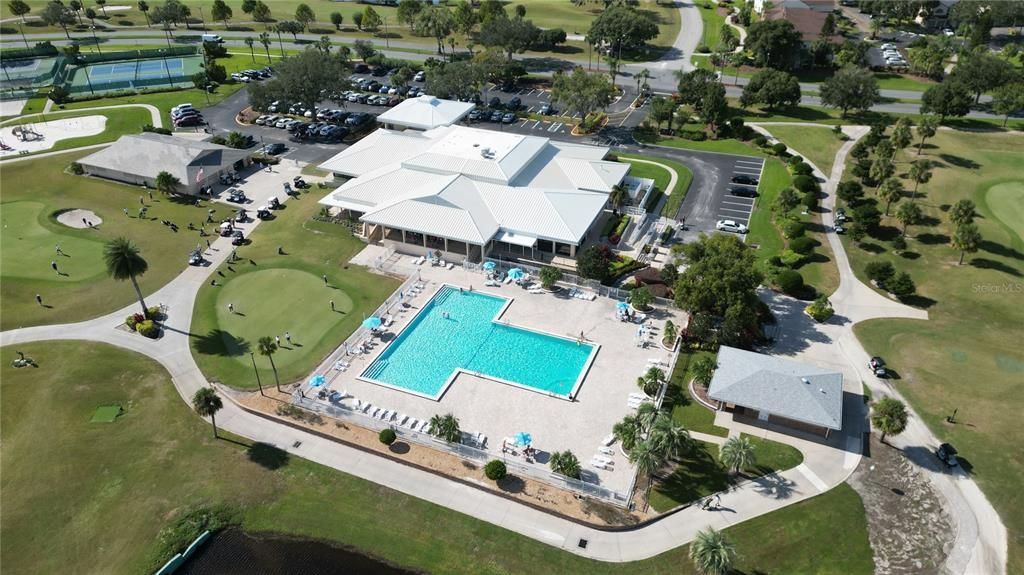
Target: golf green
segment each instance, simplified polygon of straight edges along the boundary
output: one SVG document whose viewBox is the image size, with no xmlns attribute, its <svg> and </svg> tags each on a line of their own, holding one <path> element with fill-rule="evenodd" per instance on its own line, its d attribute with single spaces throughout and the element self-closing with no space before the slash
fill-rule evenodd
<svg viewBox="0 0 1024 575">
<path fill-rule="evenodd" d="M 1017 235 L 1017 241 L 1024 240 L 1024 182 L 1015 181 L 998 184 L 991 187 L 985 193 L 986 202 L 996 218 Z"/>
<path fill-rule="evenodd" d="M 0 254 L 3 260 L 3 276 L 7 278 L 23 278 L 77 282 L 92 279 L 105 273 L 102 242 L 91 239 L 87 235 L 96 233 L 90 230 L 75 230 L 51 221 L 48 228 L 41 222 L 45 208 L 44 204 L 32 201 L 17 201 L 4 204 L 2 212 L 2 232 L 0 236 Z M 50 266 L 55 260 L 58 265 L 58 270 L 62 275 L 58 276 Z M 56 248 L 59 244 L 63 255 L 57 255 Z"/>
<path fill-rule="evenodd" d="M 248 366 L 250 359 L 241 346 L 247 344 L 253 352 L 256 348 L 256 342 L 263 336 L 281 336 L 281 348 L 274 356 L 274 362 L 280 368 L 301 360 L 339 323 L 353 310 L 353 301 L 344 291 L 325 285 L 323 279 L 305 271 L 286 268 L 277 268 L 246 273 L 234 278 L 219 289 L 216 307 L 217 321 L 227 355 Z M 270 363 L 261 357 L 258 362 L 268 368 Z M 291 335 L 291 345 L 286 341 L 285 332 Z M 330 303 L 333 299 L 336 311 L 331 312 Z M 234 312 L 228 310 L 229 303 L 234 306 Z"/>
</svg>

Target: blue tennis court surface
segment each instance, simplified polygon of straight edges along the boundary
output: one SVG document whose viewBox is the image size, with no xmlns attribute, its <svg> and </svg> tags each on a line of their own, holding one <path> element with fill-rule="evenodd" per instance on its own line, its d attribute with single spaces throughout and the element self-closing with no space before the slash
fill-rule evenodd
<svg viewBox="0 0 1024 575">
<path fill-rule="evenodd" d="M 173 75 L 177 72 L 181 72 L 185 67 L 182 58 L 172 58 L 165 60 L 150 60 L 134 62 L 122 62 L 89 66 L 89 75 L 94 80 L 147 78 L 161 75 L 169 71 Z"/>
</svg>

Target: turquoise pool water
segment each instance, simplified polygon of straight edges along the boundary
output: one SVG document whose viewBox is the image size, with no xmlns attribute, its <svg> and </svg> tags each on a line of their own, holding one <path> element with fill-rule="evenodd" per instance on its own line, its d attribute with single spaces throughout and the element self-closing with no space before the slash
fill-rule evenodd
<svg viewBox="0 0 1024 575">
<path fill-rule="evenodd" d="M 476 292 L 462 291 L 445 285 L 424 307 L 413 320 L 363 373 L 362 377 L 431 397 L 441 394 L 453 372 L 460 369 L 499 379 L 560 396 L 568 396 L 578 381 L 594 349 L 592 345 L 494 322 L 495 318 L 506 303 L 507 299 Z"/>
</svg>

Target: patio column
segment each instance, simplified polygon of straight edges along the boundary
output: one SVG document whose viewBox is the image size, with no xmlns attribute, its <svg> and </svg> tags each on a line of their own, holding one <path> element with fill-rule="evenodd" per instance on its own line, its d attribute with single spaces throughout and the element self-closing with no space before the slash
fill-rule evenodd
<svg viewBox="0 0 1024 575">
<path fill-rule="evenodd" d="M 444 240 L 444 250 L 447 254 L 448 250 L 448 238 L 443 238 Z"/>
<path fill-rule="evenodd" d="M 573 259 L 576 255 L 576 245 L 570 245 L 570 257 L 573 257 Z"/>
<path fill-rule="evenodd" d="M 406 232 L 403 228 L 402 233 L 402 244 L 407 243 L 406 238 Z"/>
</svg>

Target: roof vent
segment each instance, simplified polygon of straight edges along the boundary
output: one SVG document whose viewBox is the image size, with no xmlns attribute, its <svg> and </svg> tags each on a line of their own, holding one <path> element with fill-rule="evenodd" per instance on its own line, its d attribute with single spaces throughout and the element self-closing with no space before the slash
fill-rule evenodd
<svg viewBox="0 0 1024 575">
<path fill-rule="evenodd" d="M 487 157 L 490 152 L 490 148 L 482 148 L 480 151 L 481 156 L 485 158 Z"/>
<path fill-rule="evenodd" d="M 802 377 L 801 380 L 803 383 L 808 384 L 810 383 L 808 379 L 806 377 Z"/>
</svg>

